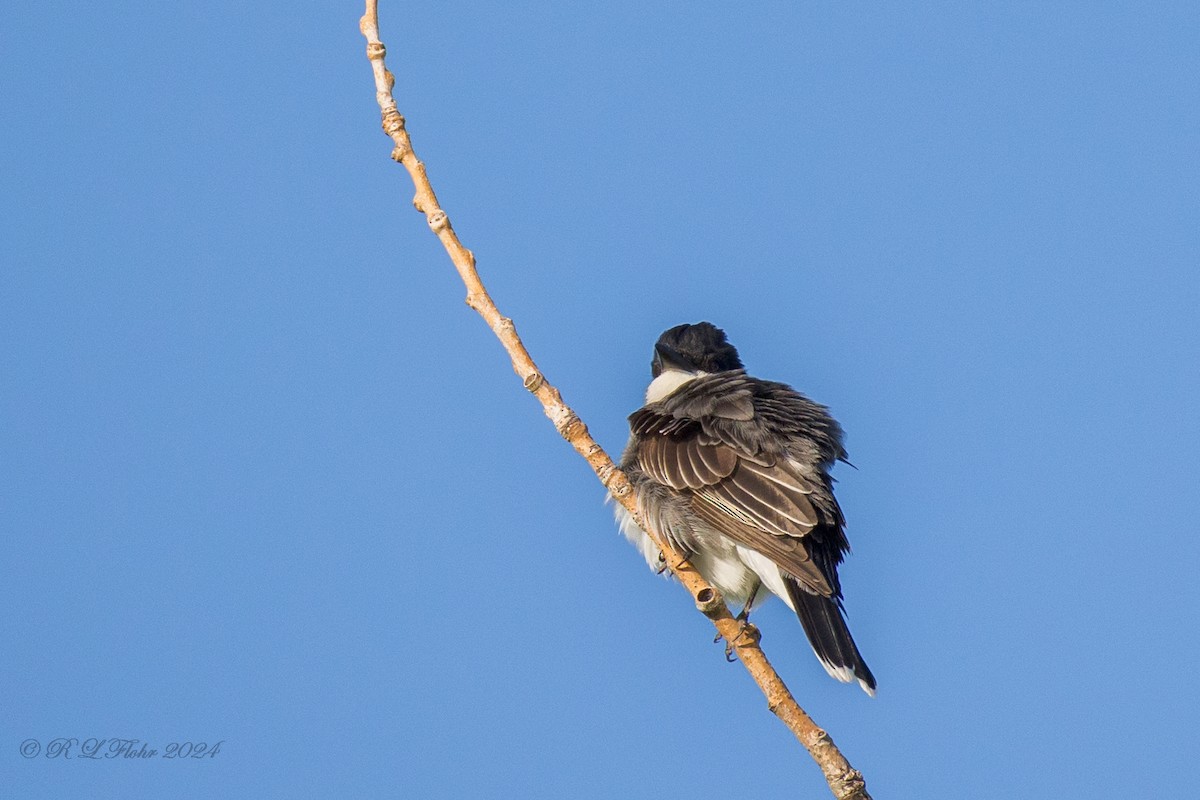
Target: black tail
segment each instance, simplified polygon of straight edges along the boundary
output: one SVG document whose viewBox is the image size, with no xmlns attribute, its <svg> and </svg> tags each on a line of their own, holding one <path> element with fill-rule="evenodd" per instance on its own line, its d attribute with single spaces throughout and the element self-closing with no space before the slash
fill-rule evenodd
<svg viewBox="0 0 1200 800">
<path fill-rule="evenodd" d="M 868 694 L 873 695 L 876 687 L 875 679 L 862 657 L 848 629 L 837 599 L 810 593 L 794 582 L 785 578 L 788 591 L 805 632 L 816 655 L 830 675 L 846 683 L 855 678 Z"/>
</svg>

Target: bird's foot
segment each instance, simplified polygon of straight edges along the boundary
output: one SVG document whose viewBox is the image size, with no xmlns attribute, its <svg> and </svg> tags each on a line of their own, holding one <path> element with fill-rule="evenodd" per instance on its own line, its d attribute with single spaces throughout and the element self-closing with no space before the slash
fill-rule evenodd
<svg viewBox="0 0 1200 800">
<path fill-rule="evenodd" d="M 739 631 L 732 641 L 727 641 L 725 647 L 725 659 L 731 663 L 737 660 L 736 655 L 737 648 L 756 645 L 761 639 L 761 632 L 756 626 L 743 619 L 736 618 L 741 623 Z M 722 637 L 719 633 L 713 643 L 721 641 Z"/>
<path fill-rule="evenodd" d="M 660 565 L 656 570 L 656 574 L 661 575 L 670 569 L 676 572 L 682 571 L 687 564 L 686 558 L 681 558 L 674 567 L 670 567 L 667 563 L 667 558 L 665 553 L 660 549 L 657 560 Z"/>
<path fill-rule="evenodd" d="M 734 619 L 743 626 L 742 629 L 744 634 L 746 627 L 754 627 L 749 625 L 749 619 L 753 598 L 744 606 L 742 610 Z M 722 634 L 718 633 L 712 642 L 717 643 L 723 638 Z M 739 640 L 743 633 L 739 633 Z"/>
</svg>

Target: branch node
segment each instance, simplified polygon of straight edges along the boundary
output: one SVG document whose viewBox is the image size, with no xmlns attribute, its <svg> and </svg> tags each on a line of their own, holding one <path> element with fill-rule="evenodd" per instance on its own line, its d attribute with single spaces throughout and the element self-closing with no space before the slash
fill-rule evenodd
<svg viewBox="0 0 1200 800">
<path fill-rule="evenodd" d="M 706 587 L 698 592 L 695 596 L 696 607 L 707 616 L 711 618 L 718 614 L 724 604 L 720 595 L 714 588 Z"/>
<path fill-rule="evenodd" d="M 846 798 L 859 798 L 867 796 L 866 789 L 865 780 L 862 775 L 858 770 L 852 769 L 840 777 L 839 781 L 841 785 L 841 789 L 839 793 L 839 797 Z"/>
<path fill-rule="evenodd" d="M 545 382 L 544 376 L 539 372 L 536 371 L 531 373 L 524 379 L 523 384 L 526 389 L 532 393 L 536 393 Z"/>
<path fill-rule="evenodd" d="M 815 728 L 810 735 L 810 740 L 814 747 L 819 746 L 824 746 L 832 744 L 832 741 L 827 732 L 821 728 Z"/>
<path fill-rule="evenodd" d="M 402 114 L 392 107 L 382 112 L 381 117 L 381 125 L 385 133 L 390 137 L 394 137 L 399 133 L 405 131 L 405 120 Z"/>
<path fill-rule="evenodd" d="M 450 227 L 448 216 L 442 209 L 436 208 L 427 214 L 427 221 L 430 228 L 436 233 L 440 233 Z"/>
<path fill-rule="evenodd" d="M 601 464 L 593 467 L 605 488 L 609 491 L 612 497 L 618 500 L 630 493 L 630 485 L 624 473 L 603 451 L 599 446 L 595 445 L 588 453 L 586 457 L 590 459 L 597 455 L 601 456 Z"/>
<path fill-rule="evenodd" d="M 380 41 L 369 41 L 367 44 L 367 56 L 369 60 L 383 59 L 386 55 L 386 46 Z"/>
<path fill-rule="evenodd" d="M 580 435 L 586 435 L 587 431 L 586 425 L 582 421 L 573 411 L 567 408 L 565 413 L 560 413 L 556 415 L 553 421 L 556 428 L 562 437 L 569 441 Z"/>
<path fill-rule="evenodd" d="M 616 467 L 610 474 L 610 482 L 605 484 L 615 495 L 622 496 L 631 490 L 631 486 L 625 473 Z M 614 463 L 609 459 L 606 459 L 609 465 Z"/>
</svg>

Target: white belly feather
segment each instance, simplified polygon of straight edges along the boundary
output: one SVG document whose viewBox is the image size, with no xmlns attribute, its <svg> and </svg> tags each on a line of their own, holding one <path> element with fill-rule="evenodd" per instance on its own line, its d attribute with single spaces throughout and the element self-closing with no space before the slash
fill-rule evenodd
<svg viewBox="0 0 1200 800">
<path fill-rule="evenodd" d="M 754 608 L 759 607 L 772 594 L 779 595 L 790 608 L 791 604 L 778 568 L 772 561 L 754 551 L 739 546 L 721 534 L 708 529 L 703 534 L 706 546 L 694 553 L 690 561 L 705 579 L 715 586 L 736 613 L 761 581 L 762 587 L 758 592 Z M 625 508 L 617 503 L 614 509 L 620 529 L 627 539 L 637 547 L 652 570 L 659 571 L 664 565 L 660 558 L 660 549 L 648 535 L 638 526 Z"/>
</svg>

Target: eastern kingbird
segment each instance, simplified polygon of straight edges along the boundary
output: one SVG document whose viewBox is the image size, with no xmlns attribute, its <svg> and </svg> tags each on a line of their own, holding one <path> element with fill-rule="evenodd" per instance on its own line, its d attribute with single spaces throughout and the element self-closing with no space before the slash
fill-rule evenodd
<svg viewBox="0 0 1200 800">
<path fill-rule="evenodd" d="M 826 409 L 784 384 L 750 377 L 722 330 L 707 322 L 675 326 L 663 333 L 656 344 L 645 405 L 630 416 L 631 437 L 619 465 L 633 484 L 642 521 L 672 543 L 729 602 L 746 604 L 740 618 L 745 619 L 764 589 L 777 596 L 797 614 L 818 659 L 831 676 L 845 683 L 855 679 L 870 696 L 877 686 L 845 623 L 837 567 L 849 549 L 841 510 L 833 494 L 830 468 L 845 457 L 841 428 Z M 653 570 L 662 571 L 661 551 L 619 504 L 615 509 L 622 532 L 637 546 Z"/>
</svg>

